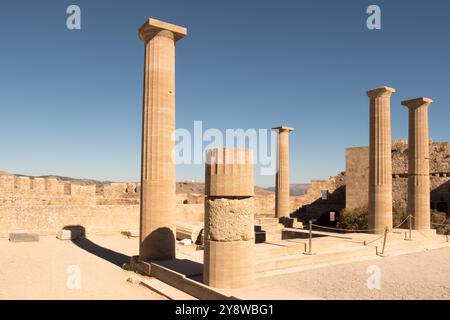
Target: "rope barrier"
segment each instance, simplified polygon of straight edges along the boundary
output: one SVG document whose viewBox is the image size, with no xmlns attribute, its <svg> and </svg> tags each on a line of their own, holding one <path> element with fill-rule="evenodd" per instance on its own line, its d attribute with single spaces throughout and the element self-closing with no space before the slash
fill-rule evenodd
<svg viewBox="0 0 450 320">
<path fill-rule="evenodd" d="M 313 226 L 325 229 L 334 230 L 350 232 L 363 232 L 376 231 L 376 229 L 349 229 L 335 228 L 322 226 L 314 224 L 311 225 Z"/>
<path fill-rule="evenodd" d="M 376 239 L 369 242 L 365 242 L 365 244 L 366 246 L 370 244 L 379 240 L 385 236 L 383 235 L 378 238 L 376 238 Z"/>
<path fill-rule="evenodd" d="M 398 228 L 405 223 L 408 219 L 412 218 L 414 217 L 410 215 L 404 219 L 400 224 L 392 228 L 394 229 Z"/>
<path fill-rule="evenodd" d="M 384 231 L 384 234 L 369 242 L 363 241 L 363 244 L 366 246 L 379 240 L 384 237 L 382 250 L 381 255 L 384 255 L 385 248 L 387 240 L 387 236 L 389 233 L 393 233 L 393 230 L 398 228 L 404 224 L 405 222 L 409 220 L 409 239 L 406 239 L 406 232 L 405 235 L 405 240 L 411 240 L 412 223 L 412 219 L 415 219 L 415 216 L 410 215 L 404 219 L 401 223 L 389 230 L 387 227 Z M 349 232 L 365 232 L 378 231 L 375 229 L 347 229 L 337 228 L 322 226 L 314 224 L 310 220 L 309 227 L 309 252 L 305 252 L 305 254 L 313 254 L 311 249 L 312 245 L 312 226 L 319 228 L 330 230 Z M 431 223 L 431 225 L 450 226 L 450 224 L 443 224 Z M 419 233 L 426 238 L 430 238 L 419 230 L 415 230 Z M 449 235 L 446 236 L 447 242 L 449 242 Z M 306 249 L 306 243 L 305 245 L 305 251 Z M 378 248 L 377 253 L 378 255 Z"/>
</svg>

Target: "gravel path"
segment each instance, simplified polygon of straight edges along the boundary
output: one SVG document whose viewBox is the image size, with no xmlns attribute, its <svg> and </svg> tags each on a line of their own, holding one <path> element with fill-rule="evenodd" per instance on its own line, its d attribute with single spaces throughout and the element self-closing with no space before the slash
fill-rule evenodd
<svg viewBox="0 0 450 320">
<path fill-rule="evenodd" d="M 300 292 L 324 299 L 444 299 L 450 299 L 450 248 L 445 248 L 400 256 L 381 258 L 375 260 L 338 265 L 260 279 L 265 289 L 269 290 L 274 287 L 280 287 L 293 292 Z M 381 275 L 379 283 L 380 289 L 368 289 L 368 278 L 371 285 L 377 285 L 373 274 L 367 274 L 369 266 L 378 266 Z"/>
</svg>

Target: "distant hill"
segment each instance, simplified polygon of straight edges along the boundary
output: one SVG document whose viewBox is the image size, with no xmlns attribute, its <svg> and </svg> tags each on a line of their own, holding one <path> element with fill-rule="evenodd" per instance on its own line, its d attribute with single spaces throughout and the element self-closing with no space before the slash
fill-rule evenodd
<svg viewBox="0 0 450 320">
<path fill-rule="evenodd" d="M 201 194 L 204 193 L 204 183 L 187 181 L 183 181 L 185 182 L 177 182 L 177 193 L 197 193 Z M 255 194 L 260 195 L 272 194 L 274 192 L 273 191 L 265 189 L 266 188 L 257 187 L 256 185 L 255 190 Z"/>
<path fill-rule="evenodd" d="M 67 182 L 78 185 L 96 185 L 98 192 L 102 190 L 104 185 L 109 184 L 114 182 L 112 181 L 100 181 L 92 179 L 83 179 L 52 175 L 46 175 L 38 177 L 42 178 L 55 178 L 60 181 Z M 204 183 L 200 182 L 186 181 L 176 182 L 176 193 L 196 193 L 200 194 L 204 193 Z M 274 192 L 260 187 L 255 187 L 255 194 L 262 195 L 268 194 L 272 194 Z M 0 174 L 8 174 L 8 173 L 0 171 Z M 14 174 L 17 176 L 25 176 L 27 175 Z M 136 181 L 131 183 L 137 183 Z M 27 176 L 32 177 L 33 176 Z"/>
<path fill-rule="evenodd" d="M 290 195 L 295 196 L 305 195 L 306 189 L 308 189 L 310 185 L 310 184 L 291 184 L 290 187 Z M 270 187 L 265 190 L 268 190 L 272 192 L 275 192 L 275 187 Z"/>
</svg>

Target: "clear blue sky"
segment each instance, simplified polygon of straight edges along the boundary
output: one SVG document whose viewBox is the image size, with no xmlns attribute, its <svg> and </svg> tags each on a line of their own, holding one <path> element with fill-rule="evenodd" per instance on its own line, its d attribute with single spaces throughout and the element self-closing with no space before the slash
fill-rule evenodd
<svg viewBox="0 0 450 320">
<path fill-rule="evenodd" d="M 1 0 L 0 9 L 0 170 L 33 175 L 54 174 L 84 178 L 132 181 L 139 180 L 143 60 L 143 43 L 137 38 L 137 29 L 149 16 L 188 27 L 189 35 L 177 44 L 176 105 L 177 127 L 191 129 L 195 120 L 203 120 L 203 128 L 269 128 L 282 124 L 296 127 L 291 136 L 291 182 L 296 183 L 325 178 L 345 169 L 345 147 L 368 144 L 368 99 L 364 93 L 368 89 L 386 84 L 398 89 L 392 100 L 392 139 L 407 138 L 407 111 L 399 101 L 424 95 L 436 100 L 430 109 L 430 134 L 435 141 L 450 140 L 450 1 L 380 1 L 374 0 L 316 1 L 220 1 L 206 0 L 184 1 L 81 1 L 41 1 Z M 80 5 L 82 12 L 82 31 L 66 30 L 66 7 L 71 4 Z M 380 5 L 382 12 L 382 30 L 368 31 L 366 8 L 372 4 Z M 204 166 L 183 166 L 177 168 L 177 180 L 203 180 Z M 256 183 L 265 186 L 273 185 L 274 177 L 257 177 Z"/>
</svg>

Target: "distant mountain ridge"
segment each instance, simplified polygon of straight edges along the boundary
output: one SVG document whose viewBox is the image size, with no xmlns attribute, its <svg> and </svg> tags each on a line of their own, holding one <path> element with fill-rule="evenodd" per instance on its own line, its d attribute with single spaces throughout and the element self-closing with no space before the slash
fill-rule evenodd
<svg viewBox="0 0 450 320">
<path fill-rule="evenodd" d="M 101 181 L 93 179 L 71 178 L 71 177 L 52 175 L 44 175 L 42 176 L 35 176 L 41 178 L 55 178 L 60 181 L 67 182 L 78 185 L 95 185 L 101 190 L 105 184 L 109 184 L 115 181 Z M 185 181 L 181 181 L 176 183 L 176 193 L 193 193 L 204 194 L 204 182 Z M 273 191 L 261 187 L 255 186 L 255 194 L 259 195 L 263 195 L 272 194 Z M 13 175 L 34 178 L 34 176 L 31 176 L 19 174 L 15 174 Z M 9 174 L 9 173 L 1 171 L 0 170 L 0 174 Z M 139 183 L 137 182 L 128 182 L 131 183 Z"/>
<path fill-rule="evenodd" d="M 310 186 L 310 184 L 291 184 L 290 187 L 290 195 L 295 196 L 297 196 L 304 195 L 306 191 Z M 265 189 L 273 192 L 275 192 L 275 187 L 270 187 Z"/>
</svg>

